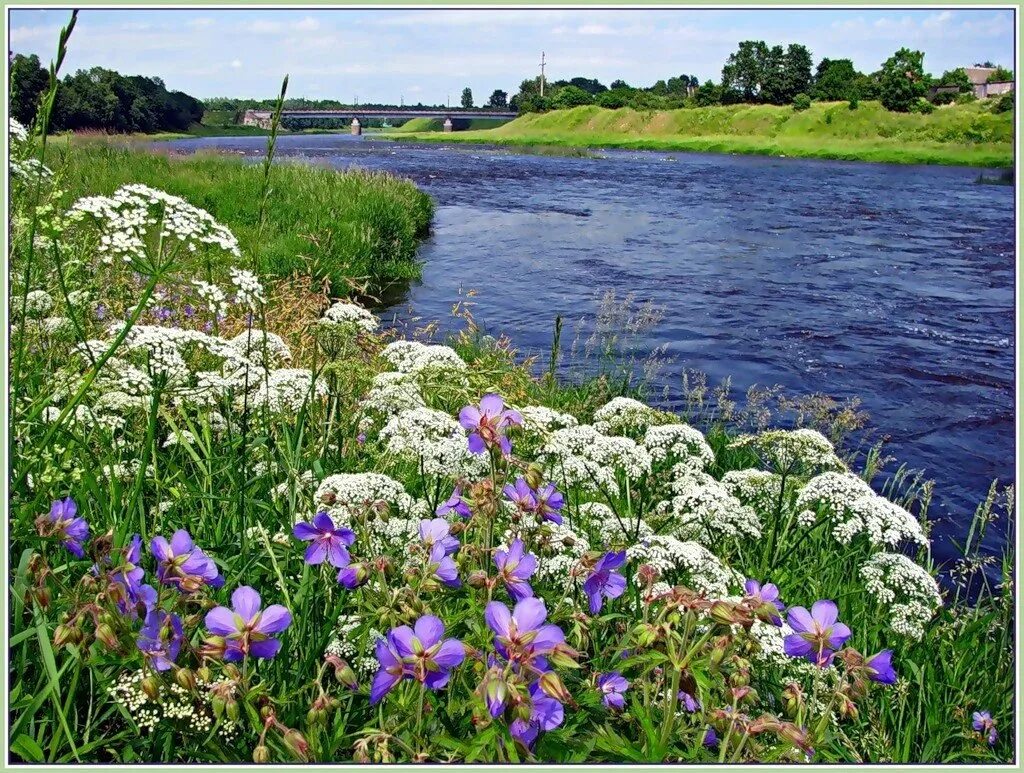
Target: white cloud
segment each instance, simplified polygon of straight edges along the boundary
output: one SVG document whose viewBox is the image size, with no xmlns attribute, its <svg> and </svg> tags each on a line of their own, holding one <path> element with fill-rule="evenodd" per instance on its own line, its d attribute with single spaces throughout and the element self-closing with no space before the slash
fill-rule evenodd
<svg viewBox="0 0 1024 773">
<path fill-rule="evenodd" d="M 294 31 L 309 32 L 318 30 L 321 26 L 319 21 L 311 17 L 306 17 L 301 20 L 290 25 Z"/>
<path fill-rule="evenodd" d="M 233 68 L 238 69 L 242 67 L 242 63 L 240 59 L 235 59 L 231 61 L 230 66 Z"/>
</svg>

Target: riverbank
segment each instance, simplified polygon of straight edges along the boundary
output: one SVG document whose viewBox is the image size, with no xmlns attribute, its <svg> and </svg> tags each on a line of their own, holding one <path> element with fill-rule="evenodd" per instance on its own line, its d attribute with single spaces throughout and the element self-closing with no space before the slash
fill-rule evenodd
<svg viewBox="0 0 1024 773">
<path fill-rule="evenodd" d="M 539 114 L 528 114 L 495 129 L 439 134 L 428 132 L 388 133 L 386 137 L 396 140 L 481 143 L 514 146 L 538 145 L 766 155 L 907 164 L 935 164 L 1006 168 L 1014 163 L 1013 112 L 994 113 L 982 102 L 940 108 L 930 115 L 890 113 L 877 102 L 862 102 L 855 111 L 843 103 L 815 103 L 806 111 L 795 111 L 792 107 L 735 105 L 665 111 L 639 112 L 628 108 L 611 110 L 590 106 Z"/>
<path fill-rule="evenodd" d="M 229 223 L 266 275 L 286 277 L 298 272 L 329 281 L 337 294 L 354 288 L 370 293 L 420 276 L 416 252 L 419 241 L 428 233 L 433 213 L 433 201 L 413 184 L 386 173 L 357 170 L 342 172 L 308 165 L 277 164 L 273 173 L 273 196 L 268 200 L 262 225 L 259 217 L 263 168 L 238 158 L 207 153 L 186 156 L 127 147 L 122 143 L 52 143 L 49 165 L 59 173 L 69 201 L 79 196 L 111 193 L 124 184 L 142 183 L 197 202 L 219 219 Z"/>
</svg>

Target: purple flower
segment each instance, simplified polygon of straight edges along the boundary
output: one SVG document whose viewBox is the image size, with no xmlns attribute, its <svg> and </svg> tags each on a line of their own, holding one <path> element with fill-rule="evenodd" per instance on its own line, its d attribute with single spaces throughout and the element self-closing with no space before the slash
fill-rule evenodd
<svg viewBox="0 0 1024 773">
<path fill-rule="evenodd" d="M 759 581 L 751 579 L 747 579 L 744 585 L 746 597 L 760 606 L 771 604 L 781 613 L 785 609 L 783 604 L 779 599 L 779 591 L 776 585 L 769 583 L 762 585 Z M 779 615 L 772 614 L 770 617 L 772 623 L 780 627 L 783 621 Z"/>
<path fill-rule="evenodd" d="M 435 512 L 437 516 L 443 516 L 453 512 L 463 518 L 471 518 L 471 511 L 469 505 L 462 497 L 462 488 L 457 486 L 454 490 L 452 494 L 445 502 L 438 506 Z"/>
<path fill-rule="evenodd" d="M 339 568 L 347 566 L 350 562 L 350 556 L 346 547 L 352 545 L 355 539 L 354 532 L 342 526 L 336 528 L 329 514 L 325 512 L 318 512 L 314 518 L 312 524 L 304 522 L 296 524 L 293 530 L 294 537 L 303 541 L 312 541 L 305 553 L 304 559 L 307 564 L 318 565 L 327 559 L 331 565 Z"/>
<path fill-rule="evenodd" d="M 629 688 L 629 681 L 622 676 L 617 670 L 606 674 L 599 675 L 597 681 L 597 686 L 602 695 L 602 701 L 606 708 L 623 709 L 625 704 L 623 693 Z"/>
<path fill-rule="evenodd" d="M 788 622 L 794 633 L 786 636 L 784 642 L 784 652 L 791 657 L 805 658 L 821 667 L 828 665 L 834 654 L 852 635 L 848 626 L 838 622 L 838 607 L 832 600 L 818 600 L 812 607 L 811 613 L 802 607 L 791 607 L 788 612 Z"/>
<path fill-rule="evenodd" d="M 779 599 L 779 591 L 776 585 L 769 583 L 763 585 L 756 580 L 750 579 L 746 579 L 744 586 L 747 597 L 762 603 L 769 603 L 775 606 L 780 612 L 784 611 L 784 605 Z"/>
<path fill-rule="evenodd" d="M 536 502 L 535 511 L 542 519 L 551 521 L 557 524 L 561 525 L 563 520 L 560 511 L 564 504 L 564 499 L 562 494 L 558 492 L 553 484 L 549 483 L 544 487 L 538 490 L 535 495 Z"/>
<path fill-rule="evenodd" d="M 511 452 L 511 443 L 505 434 L 507 427 L 514 425 L 523 425 L 522 416 L 516 411 L 506 408 L 501 396 L 492 393 L 484 396 L 478 406 L 466 406 L 460 411 L 459 418 L 460 424 L 470 432 L 468 440 L 469 450 L 474 453 L 484 453 L 486 449 L 498 447 L 505 456 Z"/>
<path fill-rule="evenodd" d="M 450 534 L 450 528 L 448 522 L 441 518 L 421 520 L 419 530 L 421 540 L 428 549 L 432 549 L 435 545 L 441 544 L 446 555 L 451 555 L 458 551 L 460 544 L 458 539 Z"/>
<path fill-rule="evenodd" d="M 417 620 L 413 627 L 400 626 L 391 630 L 385 639 L 378 640 L 376 644 L 376 655 L 381 667 L 374 677 L 370 694 L 371 705 L 376 703 L 404 678 L 414 678 L 433 690 L 444 688 L 450 677 L 450 671 L 461 663 L 466 655 L 462 642 L 455 639 L 442 639 L 445 628 L 441 620 L 435 616 L 426 615 Z"/>
<path fill-rule="evenodd" d="M 987 740 L 990 746 L 994 746 L 997 740 L 998 736 L 995 726 L 995 722 L 988 711 L 974 712 L 972 716 L 973 721 L 972 725 L 975 730 L 983 734 L 987 734 Z"/>
<path fill-rule="evenodd" d="M 687 712 L 692 713 L 699 711 L 702 707 L 700 701 L 688 692 L 680 690 L 677 695 L 678 700 L 682 702 L 684 707 Z"/>
<path fill-rule="evenodd" d="M 503 493 L 509 500 L 515 504 L 517 508 L 525 512 L 531 512 L 535 510 L 537 503 L 534 492 L 524 478 L 521 477 L 516 480 L 514 487 L 512 484 L 506 484 L 503 489 Z"/>
<path fill-rule="evenodd" d="M 155 609 L 148 613 L 136 643 L 138 648 L 145 656 L 151 667 L 158 671 L 165 671 L 172 668 L 179 652 L 183 637 L 181 621 L 177 615 Z"/>
<path fill-rule="evenodd" d="M 363 584 L 369 578 L 369 571 L 365 563 L 357 563 L 341 568 L 337 576 L 337 581 L 349 590 L 354 590 Z"/>
<path fill-rule="evenodd" d="M 199 548 L 195 546 L 188 532 L 181 528 L 173 534 L 169 543 L 163 536 L 156 536 L 151 541 L 151 552 L 158 562 L 157 575 L 161 583 L 176 586 L 181 592 L 193 592 L 206 585 L 216 588 L 221 587 L 224 582 L 214 562 Z"/>
<path fill-rule="evenodd" d="M 717 735 L 713 728 L 708 727 L 704 736 L 703 741 L 704 746 L 710 748 L 714 748 L 718 746 L 719 740 Z"/>
<path fill-rule="evenodd" d="M 890 685 L 895 683 L 897 679 L 897 675 L 892 665 L 892 650 L 886 649 L 878 653 L 867 660 L 865 665 L 870 679 L 877 682 Z"/>
<path fill-rule="evenodd" d="M 626 587 L 626 579 L 614 570 L 625 564 L 626 556 L 625 550 L 617 553 L 613 552 L 608 553 L 599 560 L 584 583 L 583 588 L 589 599 L 589 606 L 591 614 L 597 614 L 602 608 L 604 598 L 613 599 L 621 596 Z"/>
<path fill-rule="evenodd" d="M 357 442 L 360 446 L 364 445 L 366 441 L 366 437 L 365 433 L 359 433 L 356 438 Z"/>
<path fill-rule="evenodd" d="M 64 499 L 52 502 L 51 509 L 48 515 L 37 520 L 37 528 L 42 536 L 55 536 L 69 552 L 78 558 L 84 558 L 83 544 L 89 539 L 89 527 L 84 518 L 78 517 L 77 512 L 77 505 L 70 496 Z"/>
<path fill-rule="evenodd" d="M 273 658 L 280 650 L 281 642 L 272 636 L 288 628 L 292 621 L 291 613 L 281 605 L 271 605 L 262 611 L 260 595 L 250 586 L 241 586 L 232 593 L 232 610 L 220 605 L 206 614 L 205 627 L 212 633 L 225 639 L 224 659 L 228 661 L 240 661 L 246 656 L 267 659 Z"/>
<path fill-rule="evenodd" d="M 512 722 L 509 728 L 510 734 L 528 748 L 532 748 L 541 730 L 547 731 L 556 728 L 564 721 L 564 708 L 560 702 L 544 693 L 538 682 L 534 682 L 530 689 L 530 694 L 532 706 L 529 721 L 518 718 Z"/>
<path fill-rule="evenodd" d="M 521 539 L 516 539 L 512 543 L 508 551 L 500 550 L 495 551 L 494 561 L 498 570 L 498 577 L 502 581 L 513 600 L 518 602 L 533 595 L 532 588 L 528 581 L 537 568 L 537 561 L 535 555 L 525 553 L 524 545 Z"/>
<path fill-rule="evenodd" d="M 461 582 L 458 577 L 458 570 L 453 558 L 446 553 L 445 546 L 442 542 L 436 542 L 430 550 L 428 574 L 435 577 L 448 587 L 455 588 L 461 587 Z"/>
<path fill-rule="evenodd" d="M 106 308 L 104 304 L 100 303 L 95 308 L 95 316 L 97 320 L 101 321 L 105 318 L 106 314 Z"/>
<path fill-rule="evenodd" d="M 138 616 L 138 609 L 141 605 L 147 612 L 152 610 L 157 600 L 157 593 L 153 586 L 141 583 L 145 573 L 141 566 L 142 542 L 140 534 L 135 534 L 127 547 L 121 550 L 121 562 L 109 572 L 110 580 L 120 587 L 124 596 L 116 600 L 119 610 L 134 619 Z M 94 566 L 94 573 L 98 573 L 98 568 Z"/>
<path fill-rule="evenodd" d="M 555 624 L 546 624 L 547 611 L 543 599 L 531 597 L 519 601 L 512 612 L 501 602 L 491 601 L 485 609 L 485 621 L 495 634 L 494 644 L 499 653 L 508 660 L 513 660 L 520 665 L 532 667 L 537 670 L 546 670 L 547 664 L 543 656 L 551 653 L 564 642 L 564 632 Z"/>
</svg>

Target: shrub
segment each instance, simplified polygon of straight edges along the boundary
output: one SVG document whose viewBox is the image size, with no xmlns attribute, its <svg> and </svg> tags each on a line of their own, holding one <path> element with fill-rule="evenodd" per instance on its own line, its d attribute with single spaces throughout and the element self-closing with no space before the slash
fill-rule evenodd
<svg viewBox="0 0 1024 773">
<path fill-rule="evenodd" d="M 955 100 L 956 104 L 965 104 L 978 101 L 977 95 L 972 91 L 957 93 Z"/>
<path fill-rule="evenodd" d="M 859 109 L 859 101 L 857 97 L 851 97 L 848 104 L 848 109 L 852 111 Z"/>
<path fill-rule="evenodd" d="M 995 103 L 993 107 L 993 112 L 1000 113 L 1009 112 L 1013 111 L 1015 104 L 1015 99 L 1014 92 L 1011 91 L 1001 96 Z"/>
<path fill-rule="evenodd" d="M 936 108 L 934 104 L 925 99 L 920 99 L 911 105 L 909 111 L 914 113 L 925 114 L 929 114 L 934 112 Z"/>
<path fill-rule="evenodd" d="M 806 94 L 801 93 L 794 96 L 793 105 L 794 110 L 799 111 L 808 110 L 811 106 L 811 98 Z"/>
</svg>

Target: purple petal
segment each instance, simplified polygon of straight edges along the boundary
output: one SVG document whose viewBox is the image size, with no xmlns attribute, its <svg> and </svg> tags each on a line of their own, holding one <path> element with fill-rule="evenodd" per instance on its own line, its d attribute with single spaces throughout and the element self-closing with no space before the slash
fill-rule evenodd
<svg viewBox="0 0 1024 773">
<path fill-rule="evenodd" d="M 475 454 L 483 454 L 486 450 L 486 445 L 480 435 L 476 433 L 471 433 L 468 438 L 468 447 L 469 451 Z"/>
<path fill-rule="evenodd" d="M 812 607 L 811 614 L 812 618 L 823 628 L 827 628 L 834 625 L 838 618 L 838 607 L 832 600 L 819 600 L 814 603 Z"/>
<path fill-rule="evenodd" d="M 306 550 L 304 556 L 304 561 L 308 564 L 313 565 L 317 565 L 321 563 L 325 560 L 328 551 L 327 546 L 323 541 L 318 538 L 311 543 Z"/>
<path fill-rule="evenodd" d="M 250 656 L 256 658 L 271 659 L 276 655 L 282 646 L 280 641 L 273 638 L 252 642 L 250 646 Z"/>
<path fill-rule="evenodd" d="M 371 705 L 378 703 L 402 678 L 398 675 L 389 674 L 386 670 L 381 669 L 374 676 L 370 692 L 370 701 Z"/>
<path fill-rule="evenodd" d="M 461 409 L 459 415 L 459 421 L 462 427 L 466 429 L 474 429 L 479 426 L 481 417 L 480 410 L 475 406 L 469 405 Z"/>
<path fill-rule="evenodd" d="M 489 628 L 498 635 L 504 637 L 508 636 L 512 616 L 507 607 L 500 602 L 491 601 L 485 609 L 485 620 Z"/>
<path fill-rule="evenodd" d="M 790 634 L 785 637 L 784 642 L 784 651 L 787 656 L 792 657 L 806 657 L 812 653 L 813 647 L 811 643 L 798 634 Z"/>
<path fill-rule="evenodd" d="M 384 639 L 378 639 L 375 644 L 375 652 L 376 658 L 383 668 L 387 668 L 400 666 L 401 663 L 389 647 L 388 642 Z"/>
<path fill-rule="evenodd" d="M 627 584 L 625 577 L 617 573 L 613 573 L 608 577 L 603 590 L 604 594 L 608 599 L 613 599 L 621 596 L 625 589 Z"/>
<path fill-rule="evenodd" d="M 292 617 L 289 611 L 284 607 L 276 604 L 268 606 L 262 613 L 258 624 L 254 630 L 266 634 L 272 634 L 281 632 L 288 628 L 292 621 Z"/>
<path fill-rule="evenodd" d="M 205 618 L 205 626 L 207 630 L 216 635 L 226 636 L 237 632 L 234 613 L 226 607 L 218 606 L 208 612 Z"/>
<path fill-rule="evenodd" d="M 337 568 L 342 568 L 346 566 L 350 563 L 350 555 L 341 542 L 337 539 L 333 539 L 327 547 L 327 555 L 330 564 Z"/>
<path fill-rule="evenodd" d="M 236 613 L 247 623 L 251 622 L 259 611 L 261 602 L 259 594 L 250 586 L 241 586 L 232 593 L 232 605 Z"/>
<path fill-rule="evenodd" d="M 535 630 L 540 627 L 546 619 L 547 611 L 543 600 L 536 598 L 528 598 L 517 603 L 512 614 L 516 622 L 517 627 L 520 633 Z"/>
<path fill-rule="evenodd" d="M 293 529 L 293 536 L 297 539 L 305 541 L 314 539 L 320 534 L 310 523 L 300 522 L 295 525 Z"/>
<path fill-rule="evenodd" d="M 482 398 L 480 402 L 480 413 L 489 417 L 496 417 L 500 415 L 504 409 L 504 400 L 497 394 L 493 393 L 489 393 Z"/>
<path fill-rule="evenodd" d="M 829 646 L 834 649 L 838 649 L 842 647 L 845 642 L 851 637 L 852 633 L 848 626 L 842 623 L 836 623 L 832 628 L 831 634 L 829 637 Z"/>
<path fill-rule="evenodd" d="M 193 546 L 193 542 L 188 532 L 183 529 L 179 529 L 173 534 L 170 542 L 170 546 L 174 555 L 182 555 L 192 550 Z"/>
<path fill-rule="evenodd" d="M 810 612 L 804 607 L 799 606 L 788 609 L 787 619 L 790 626 L 793 630 L 799 633 L 811 632 L 815 626 Z"/>
<path fill-rule="evenodd" d="M 167 540 L 162 536 L 156 536 L 152 538 L 150 545 L 151 552 L 158 561 L 170 560 L 173 556 L 172 550 Z"/>
<path fill-rule="evenodd" d="M 320 511 L 315 516 L 313 520 L 313 524 L 315 528 L 322 532 L 333 532 L 335 527 L 332 519 L 328 513 L 324 511 Z"/>
<path fill-rule="evenodd" d="M 444 633 L 445 628 L 443 623 L 438 617 L 430 615 L 424 615 L 416 621 L 414 628 L 414 633 L 424 648 L 429 649 L 439 642 Z"/>
<path fill-rule="evenodd" d="M 414 632 L 409 626 L 405 625 L 392 629 L 388 636 L 389 640 L 396 650 L 400 657 L 410 657 L 415 654 L 414 637 Z"/>
<path fill-rule="evenodd" d="M 444 669 L 450 669 L 458 665 L 463 662 L 465 655 L 465 651 L 462 644 L 459 640 L 449 639 L 441 643 L 440 647 L 437 652 L 433 657 L 434 662 Z"/>
</svg>

